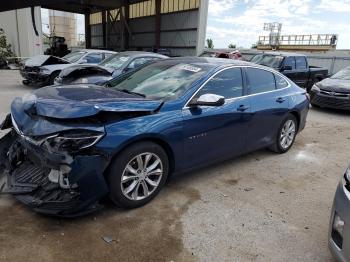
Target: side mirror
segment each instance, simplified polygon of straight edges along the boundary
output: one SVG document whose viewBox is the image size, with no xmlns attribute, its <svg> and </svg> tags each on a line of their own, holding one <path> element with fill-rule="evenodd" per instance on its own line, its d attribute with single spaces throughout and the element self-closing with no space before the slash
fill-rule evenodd
<svg viewBox="0 0 350 262">
<path fill-rule="evenodd" d="M 291 70 L 292 70 L 292 66 L 287 65 L 282 67 L 282 71 Z"/>
<path fill-rule="evenodd" d="M 196 106 L 222 106 L 225 102 L 225 98 L 222 96 L 221 96 L 214 94 L 203 94 L 197 99 L 192 99 L 192 100 L 189 104 L 189 106 L 195 107 Z"/>
<path fill-rule="evenodd" d="M 78 63 L 81 64 L 85 64 L 89 62 L 85 59 L 82 60 Z"/>
</svg>

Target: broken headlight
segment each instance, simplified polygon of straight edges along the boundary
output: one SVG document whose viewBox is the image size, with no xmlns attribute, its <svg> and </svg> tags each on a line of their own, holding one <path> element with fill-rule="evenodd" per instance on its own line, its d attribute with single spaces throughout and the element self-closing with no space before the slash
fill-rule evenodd
<svg viewBox="0 0 350 262">
<path fill-rule="evenodd" d="M 76 132 L 78 131 L 71 132 L 67 132 L 61 133 L 55 136 L 48 137 L 44 143 L 45 146 L 52 151 L 60 152 L 65 151 L 74 152 L 86 148 L 93 146 L 95 144 L 103 137 L 104 133 L 92 131 L 84 131 Z"/>
</svg>

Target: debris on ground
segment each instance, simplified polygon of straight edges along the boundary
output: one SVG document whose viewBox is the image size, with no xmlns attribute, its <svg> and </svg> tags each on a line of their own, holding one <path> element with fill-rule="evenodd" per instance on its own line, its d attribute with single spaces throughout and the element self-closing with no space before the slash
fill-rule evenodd
<svg viewBox="0 0 350 262">
<path fill-rule="evenodd" d="M 110 244 L 114 241 L 116 240 L 112 237 L 110 236 L 103 236 L 101 237 L 106 243 Z"/>
</svg>

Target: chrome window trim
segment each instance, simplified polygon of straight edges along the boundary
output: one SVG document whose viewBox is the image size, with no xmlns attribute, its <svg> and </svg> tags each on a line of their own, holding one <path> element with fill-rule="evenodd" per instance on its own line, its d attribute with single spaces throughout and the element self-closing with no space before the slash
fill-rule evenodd
<svg viewBox="0 0 350 262">
<path fill-rule="evenodd" d="M 288 86 L 284 87 L 284 88 L 272 90 L 254 94 L 242 95 L 243 96 L 233 98 L 225 99 L 225 105 L 227 101 L 228 102 L 231 102 L 238 99 L 246 97 L 254 96 L 262 94 L 264 94 L 286 89 L 291 87 L 291 84 L 289 79 L 281 73 L 272 69 L 266 68 L 262 68 L 258 66 L 246 65 L 238 66 L 240 65 L 234 65 L 236 66 L 232 66 L 224 68 L 220 70 L 214 74 L 204 82 L 190 98 L 185 104 L 185 106 L 181 109 L 186 109 L 190 108 L 188 105 L 195 95 L 214 77 L 221 72 L 228 69 L 237 68 L 251 68 L 263 70 L 271 73 L 275 75 L 275 74 L 278 75 L 288 82 Z M 242 72 L 242 84 L 243 82 L 243 70 Z M 276 78 L 275 81 L 276 83 Z"/>
</svg>

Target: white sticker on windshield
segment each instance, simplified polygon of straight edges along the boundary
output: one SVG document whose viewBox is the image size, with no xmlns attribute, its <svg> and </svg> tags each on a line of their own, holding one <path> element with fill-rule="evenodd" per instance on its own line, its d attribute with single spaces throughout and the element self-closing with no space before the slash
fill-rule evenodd
<svg viewBox="0 0 350 262">
<path fill-rule="evenodd" d="M 128 57 L 120 57 L 120 60 L 124 62 L 126 62 L 128 59 Z"/>
<path fill-rule="evenodd" d="M 179 67 L 180 69 L 189 71 L 197 73 L 197 72 L 201 71 L 201 68 L 197 67 L 187 64 L 184 64 Z"/>
</svg>

